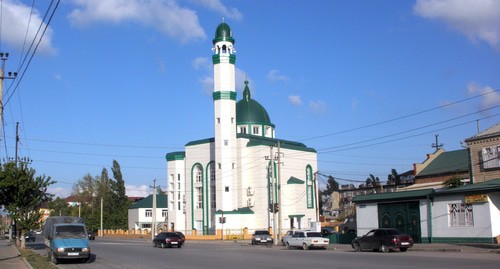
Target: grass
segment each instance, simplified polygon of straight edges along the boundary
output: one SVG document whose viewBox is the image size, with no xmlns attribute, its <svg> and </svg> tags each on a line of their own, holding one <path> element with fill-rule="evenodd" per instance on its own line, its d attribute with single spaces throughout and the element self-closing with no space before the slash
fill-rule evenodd
<svg viewBox="0 0 500 269">
<path fill-rule="evenodd" d="M 42 256 L 29 249 L 21 249 L 19 250 L 21 254 L 34 269 L 56 269 L 58 268 L 49 261 L 48 260 L 46 256 Z"/>
</svg>

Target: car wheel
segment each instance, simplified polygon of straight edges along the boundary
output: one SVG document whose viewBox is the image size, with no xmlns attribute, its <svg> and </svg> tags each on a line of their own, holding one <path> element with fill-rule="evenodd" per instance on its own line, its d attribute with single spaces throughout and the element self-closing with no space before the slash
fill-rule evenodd
<svg viewBox="0 0 500 269">
<path fill-rule="evenodd" d="M 253 239 L 251 242 L 251 245 L 255 245 L 255 241 Z"/>
<path fill-rule="evenodd" d="M 409 249 L 405 247 L 401 247 L 403 248 L 400 248 L 400 249 L 401 252 L 405 252 Z"/>
<path fill-rule="evenodd" d="M 178 244 L 177 247 L 180 248 L 182 247 L 182 244 Z"/>
<path fill-rule="evenodd" d="M 56 259 L 52 252 L 51 250 L 49 253 L 50 261 L 56 265 L 60 262 L 59 261 L 57 258 Z"/>
<path fill-rule="evenodd" d="M 360 252 L 362 251 L 361 247 L 359 243 L 353 243 L 352 247 L 353 247 L 356 252 Z"/>
<path fill-rule="evenodd" d="M 290 250 L 291 248 L 290 244 L 287 242 L 285 243 L 286 247 L 286 248 Z"/>
<path fill-rule="evenodd" d="M 384 253 L 388 253 L 389 252 L 389 248 L 387 247 L 388 246 L 382 245 L 381 244 L 380 251 Z"/>
<path fill-rule="evenodd" d="M 309 246 L 305 243 L 304 242 L 302 246 L 303 250 L 308 250 L 309 248 Z"/>
<path fill-rule="evenodd" d="M 165 243 L 161 243 L 161 248 L 165 248 L 166 246 L 166 244 Z"/>
</svg>

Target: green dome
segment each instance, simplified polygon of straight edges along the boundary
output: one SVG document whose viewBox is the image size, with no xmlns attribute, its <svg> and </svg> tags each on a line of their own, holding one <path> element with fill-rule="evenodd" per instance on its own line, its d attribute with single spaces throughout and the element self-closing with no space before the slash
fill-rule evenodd
<svg viewBox="0 0 500 269">
<path fill-rule="evenodd" d="M 215 38 L 213 39 L 213 43 L 215 46 L 215 43 L 222 41 L 227 41 L 232 43 L 233 45 L 235 42 L 232 36 L 232 33 L 231 29 L 228 24 L 227 24 L 223 22 L 217 27 L 215 34 Z"/>
<path fill-rule="evenodd" d="M 256 123 L 266 125 L 272 125 L 270 118 L 265 108 L 256 101 L 252 99 L 248 85 L 248 81 L 245 81 L 245 88 L 243 92 L 243 99 L 237 102 L 236 107 L 236 125 L 245 124 Z"/>
</svg>

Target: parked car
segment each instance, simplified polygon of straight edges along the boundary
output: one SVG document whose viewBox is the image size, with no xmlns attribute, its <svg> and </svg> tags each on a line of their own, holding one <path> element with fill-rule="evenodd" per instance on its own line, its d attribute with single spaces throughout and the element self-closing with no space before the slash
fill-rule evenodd
<svg viewBox="0 0 500 269">
<path fill-rule="evenodd" d="M 285 243 L 287 249 L 296 248 L 301 248 L 307 250 L 313 248 L 320 248 L 325 249 L 329 244 L 329 238 L 323 238 L 321 232 L 307 231 L 295 231 L 294 235 Z"/>
<path fill-rule="evenodd" d="M 162 232 L 160 233 L 154 237 L 153 242 L 154 247 L 160 246 L 161 248 L 177 246 L 179 248 L 183 247 L 182 246 L 183 242 L 181 238 L 177 233 L 171 232 Z"/>
<path fill-rule="evenodd" d="M 295 230 L 290 230 L 286 232 L 286 233 L 281 239 L 282 244 L 286 246 L 286 242 L 292 238 L 295 233 Z"/>
<path fill-rule="evenodd" d="M 402 233 L 396 229 L 392 228 L 381 228 L 372 230 L 366 234 L 361 237 L 356 238 L 352 241 L 351 245 L 356 251 L 360 251 L 368 249 L 376 251 L 379 250 L 385 253 L 391 250 L 399 248 L 400 251 L 405 252 L 409 248 L 413 246 L 413 240 L 411 236 L 406 234 Z"/>
<path fill-rule="evenodd" d="M 27 233 L 26 231 L 25 237 L 25 241 L 28 242 L 35 242 L 36 240 L 36 236 L 34 232 L 32 231 L 28 231 Z"/>
<path fill-rule="evenodd" d="M 181 239 L 183 245 L 185 242 L 185 236 L 182 232 L 176 231 L 177 232 L 173 232 L 176 233 Z"/>
<path fill-rule="evenodd" d="M 91 240 L 95 240 L 95 233 L 91 231 L 87 230 L 88 235 L 88 239 Z"/>
<path fill-rule="evenodd" d="M 270 234 L 269 231 L 265 230 L 256 230 L 252 236 L 251 243 L 252 245 L 261 244 L 273 244 L 273 239 Z"/>
<path fill-rule="evenodd" d="M 334 228 L 328 227 L 322 227 L 321 229 L 321 233 L 323 237 L 327 237 L 331 234 L 335 234 L 337 233 Z"/>
<path fill-rule="evenodd" d="M 35 233 L 37 235 L 41 235 L 42 234 L 42 230 L 36 230 Z"/>
</svg>

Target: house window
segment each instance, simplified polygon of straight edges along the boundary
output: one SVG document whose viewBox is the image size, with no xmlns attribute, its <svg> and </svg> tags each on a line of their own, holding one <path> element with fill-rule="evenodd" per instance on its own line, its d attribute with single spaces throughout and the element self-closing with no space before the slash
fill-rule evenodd
<svg viewBox="0 0 500 269">
<path fill-rule="evenodd" d="M 500 146 L 493 146 L 491 147 L 486 147 L 482 149 L 482 165 L 484 169 L 496 169 L 500 168 L 500 156 L 499 152 L 500 150 Z"/>
<path fill-rule="evenodd" d="M 220 124 L 220 118 L 217 118 L 217 123 Z"/>
<path fill-rule="evenodd" d="M 228 146 L 229 142 L 228 140 L 224 140 L 224 145 L 227 146 Z"/>
<path fill-rule="evenodd" d="M 246 127 L 240 127 L 240 133 L 245 134 L 247 133 Z"/>
<path fill-rule="evenodd" d="M 461 227 L 465 226 L 468 227 L 472 227 L 473 225 L 473 209 L 472 204 L 449 204 L 448 206 L 449 222 L 449 226 L 452 227 Z"/>
<path fill-rule="evenodd" d="M 218 163 L 218 169 L 221 169 L 221 163 Z"/>
<path fill-rule="evenodd" d="M 196 187 L 197 204 L 197 207 L 195 208 L 199 209 L 203 208 L 202 199 L 203 199 L 203 195 L 202 191 L 203 193 L 202 187 Z"/>
<path fill-rule="evenodd" d="M 150 209 L 146 209 L 145 212 L 145 216 L 146 218 L 151 217 L 152 217 L 152 210 Z"/>
<path fill-rule="evenodd" d="M 210 181 L 214 182 L 216 178 L 216 176 L 214 166 L 215 165 L 211 165 L 210 168 Z"/>
<path fill-rule="evenodd" d="M 214 209 L 216 208 L 216 190 L 215 186 L 211 186 L 210 188 L 211 202 L 211 208 Z"/>
<path fill-rule="evenodd" d="M 143 225 L 142 223 L 142 228 L 145 229 L 150 229 L 151 227 L 151 223 L 144 223 Z"/>
<path fill-rule="evenodd" d="M 254 134 L 258 135 L 260 132 L 260 128 L 256 126 L 254 126 L 253 129 L 253 134 Z"/>
<path fill-rule="evenodd" d="M 195 170 L 195 181 L 197 182 L 201 182 L 202 180 L 202 172 L 199 168 Z"/>
<path fill-rule="evenodd" d="M 229 192 L 229 186 L 225 186 L 225 192 Z"/>
<path fill-rule="evenodd" d="M 166 218 L 168 214 L 168 210 L 166 209 L 162 209 L 162 217 L 165 218 Z"/>
</svg>

